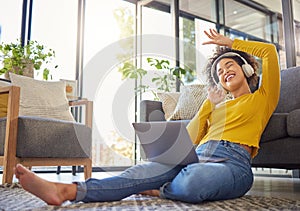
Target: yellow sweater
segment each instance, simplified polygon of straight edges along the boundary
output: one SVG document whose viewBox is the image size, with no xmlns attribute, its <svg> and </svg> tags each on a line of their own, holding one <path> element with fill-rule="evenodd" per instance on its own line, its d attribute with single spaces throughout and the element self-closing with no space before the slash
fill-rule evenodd
<svg viewBox="0 0 300 211">
<path fill-rule="evenodd" d="M 210 140 L 225 140 L 254 147 L 251 157 L 255 157 L 259 148 L 259 143 L 261 135 L 269 119 L 277 105 L 279 99 L 280 87 L 280 72 L 278 58 L 276 49 L 274 45 L 260 42 L 239 40 L 235 39 L 233 43 L 232 49 L 234 49 L 246 52 L 262 59 L 262 80 L 260 88 L 253 93 L 243 95 L 235 99 L 224 102 L 214 106 L 208 99 L 204 102 L 199 111 L 187 126 L 188 131 L 193 143 L 197 145 L 202 144 Z"/>
</svg>

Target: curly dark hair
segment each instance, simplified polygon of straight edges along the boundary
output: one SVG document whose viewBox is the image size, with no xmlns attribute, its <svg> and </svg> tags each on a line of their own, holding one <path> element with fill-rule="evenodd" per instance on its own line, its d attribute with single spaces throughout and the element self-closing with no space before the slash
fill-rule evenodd
<svg viewBox="0 0 300 211">
<path fill-rule="evenodd" d="M 213 55 L 208 61 L 208 63 L 205 68 L 205 72 L 207 79 L 208 85 L 212 86 L 216 85 L 212 78 L 211 71 L 212 66 L 214 62 L 215 61 L 222 55 L 225 53 L 229 52 L 233 52 L 238 54 L 246 60 L 248 64 L 250 64 L 254 70 L 254 74 L 251 77 L 247 78 L 247 82 L 252 93 L 253 92 L 257 89 L 258 85 L 258 78 L 257 73 L 259 66 L 259 64 L 255 58 L 251 55 L 245 52 L 240 51 L 224 47 L 221 47 L 217 49 L 217 50 Z M 244 63 L 240 57 L 236 56 L 233 57 L 231 56 L 227 58 L 231 58 L 234 59 L 241 67 Z"/>
</svg>

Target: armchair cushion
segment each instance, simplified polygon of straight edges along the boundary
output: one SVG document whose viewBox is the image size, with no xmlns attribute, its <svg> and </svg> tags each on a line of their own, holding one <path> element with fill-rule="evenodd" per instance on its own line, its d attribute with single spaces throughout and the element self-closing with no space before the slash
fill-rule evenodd
<svg viewBox="0 0 300 211">
<path fill-rule="evenodd" d="M 20 116 L 18 120 L 18 128 L 17 149 L 16 156 L 22 158 L 30 158 L 34 157 L 47 158 L 85 158 L 90 157 L 91 147 L 91 128 L 88 127 L 80 123 L 71 122 L 67 121 L 27 116 Z M 4 146 L 6 118 L 0 118 L 0 147 L 0 155 L 3 155 L 4 151 L 3 146 Z"/>
<path fill-rule="evenodd" d="M 260 142 L 265 142 L 282 138 L 288 136 L 287 129 L 287 119 L 289 115 L 288 113 L 273 113 L 262 135 Z"/>
<path fill-rule="evenodd" d="M 300 137 L 300 109 L 296 109 L 296 110 L 290 112 L 287 118 L 287 131 L 290 136 L 295 137 Z"/>
<path fill-rule="evenodd" d="M 19 116 L 38 116 L 40 117 L 57 119 L 69 121 L 75 121 L 70 111 L 66 94 L 65 87 L 65 83 L 62 81 L 58 81 L 52 82 L 35 80 L 35 79 L 14 74 L 10 72 L 10 78 L 13 85 L 20 87 L 20 103 Z"/>
</svg>

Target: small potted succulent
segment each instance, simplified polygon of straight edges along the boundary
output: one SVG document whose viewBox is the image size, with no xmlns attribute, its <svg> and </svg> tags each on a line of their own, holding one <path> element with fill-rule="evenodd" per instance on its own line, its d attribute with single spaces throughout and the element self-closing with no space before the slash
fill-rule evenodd
<svg viewBox="0 0 300 211">
<path fill-rule="evenodd" d="M 9 78 L 9 72 L 13 72 L 13 73 L 30 77 L 34 77 L 34 71 L 41 71 L 43 75 L 43 80 L 48 80 L 50 74 L 50 70 L 46 67 L 41 69 L 43 64 L 48 64 L 55 56 L 54 50 L 50 49 L 46 49 L 45 46 L 40 44 L 36 41 L 30 40 L 24 47 L 19 39 L 16 43 L 2 43 L 0 46 L 0 62 L 2 62 L 2 67 L 0 70 L 0 75 L 5 74 L 5 78 Z M 57 68 L 57 64 L 56 66 L 53 68 Z"/>
</svg>

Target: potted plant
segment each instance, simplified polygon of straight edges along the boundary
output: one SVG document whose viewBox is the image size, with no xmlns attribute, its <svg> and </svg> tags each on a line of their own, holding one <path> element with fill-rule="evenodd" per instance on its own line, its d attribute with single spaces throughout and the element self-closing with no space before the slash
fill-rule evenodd
<svg viewBox="0 0 300 211">
<path fill-rule="evenodd" d="M 43 77 L 44 80 L 48 80 L 50 74 L 50 70 L 46 67 L 41 69 L 42 65 L 50 62 L 55 56 L 54 50 L 50 49 L 46 49 L 45 46 L 40 44 L 36 41 L 30 40 L 24 47 L 19 39 L 16 43 L 2 43 L 0 46 L 0 60 L 3 66 L 0 70 L 0 75 L 5 73 L 5 77 L 8 78 L 8 72 L 12 72 L 16 74 L 32 77 L 34 76 L 34 70 L 38 71 L 42 71 Z M 57 68 L 57 64 L 56 66 L 53 68 Z"/>
<path fill-rule="evenodd" d="M 175 67 L 171 66 L 171 62 L 165 59 L 161 59 L 161 60 L 149 57 L 150 58 L 146 58 L 147 62 L 150 66 L 155 68 L 156 71 L 158 71 L 155 75 L 151 80 L 155 85 L 157 90 L 165 92 L 169 92 L 175 88 L 176 84 L 176 79 L 178 79 L 181 84 L 184 84 L 183 81 L 192 82 L 195 78 L 195 72 L 187 67 L 184 69 L 180 67 Z M 122 67 L 119 68 L 119 71 L 122 75 L 122 79 L 134 79 L 142 81 L 143 77 L 147 75 L 148 71 L 141 68 L 136 68 L 130 61 L 123 63 Z M 136 93 L 141 93 L 149 91 L 149 86 L 143 84 L 136 87 Z M 152 92 L 157 100 L 156 92 L 152 91 Z"/>
</svg>

